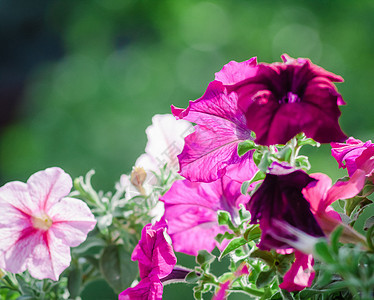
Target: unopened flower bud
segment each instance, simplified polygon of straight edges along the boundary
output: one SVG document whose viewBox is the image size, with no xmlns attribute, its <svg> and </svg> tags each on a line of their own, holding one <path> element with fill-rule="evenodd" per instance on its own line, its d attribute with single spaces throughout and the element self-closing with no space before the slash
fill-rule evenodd
<svg viewBox="0 0 374 300">
<path fill-rule="evenodd" d="M 145 195 L 145 191 L 143 187 L 143 183 L 145 182 L 147 175 L 146 171 L 141 167 L 133 167 L 133 169 L 130 175 L 130 181 L 138 190 L 141 194 Z"/>
</svg>

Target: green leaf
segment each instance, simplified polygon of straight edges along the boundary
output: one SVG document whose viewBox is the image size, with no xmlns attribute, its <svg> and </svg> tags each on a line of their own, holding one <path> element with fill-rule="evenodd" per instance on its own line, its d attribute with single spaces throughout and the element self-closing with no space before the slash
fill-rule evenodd
<svg viewBox="0 0 374 300">
<path fill-rule="evenodd" d="M 310 145 L 314 147 L 319 147 L 320 145 L 320 143 L 319 143 L 314 140 L 310 138 L 304 138 L 306 137 L 302 138 L 304 139 L 298 140 L 298 146 Z"/>
<path fill-rule="evenodd" d="M 290 146 L 286 146 L 282 149 L 277 153 L 276 152 L 276 156 L 279 160 L 289 162 L 292 154 L 292 148 Z"/>
<path fill-rule="evenodd" d="M 372 227 L 373 225 L 374 227 L 374 216 L 370 216 L 372 217 L 369 217 L 366 221 L 363 229 L 366 231 Z"/>
<path fill-rule="evenodd" d="M 266 175 L 265 173 L 259 170 L 259 171 L 256 172 L 256 173 L 249 182 L 249 184 L 251 184 L 258 181 L 265 179 Z"/>
<path fill-rule="evenodd" d="M 272 267 L 274 264 L 274 260 L 275 262 L 273 255 L 268 251 L 266 251 L 257 249 L 252 252 L 251 251 L 250 257 L 253 258 L 258 258 L 265 262 L 267 264 Z"/>
<path fill-rule="evenodd" d="M 364 227 L 367 219 L 373 216 L 374 216 L 374 203 L 368 205 L 363 209 L 361 214 L 358 217 L 353 227 L 356 230 L 360 233 L 364 235 L 365 235 L 365 232 Z"/>
<path fill-rule="evenodd" d="M 269 270 L 260 272 L 256 280 L 256 287 L 258 288 L 262 288 L 266 286 L 272 282 L 273 281 L 276 274 L 275 270 L 273 269 L 271 269 Z"/>
<path fill-rule="evenodd" d="M 200 279 L 200 275 L 199 275 L 194 271 L 193 271 L 189 273 L 188 274 L 185 278 L 185 281 L 190 284 L 194 284 L 195 283 Z"/>
<path fill-rule="evenodd" d="M 249 241 L 248 242 L 259 238 L 261 235 L 261 230 L 258 225 L 254 225 L 254 226 L 249 227 L 245 232 L 243 236 L 245 240 Z"/>
<path fill-rule="evenodd" d="M 225 225 L 229 227 L 232 230 L 236 231 L 237 229 L 234 225 L 231 220 L 231 216 L 229 212 L 221 210 L 220 210 L 217 212 L 218 216 L 218 224 L 221 225 Z"/>
<path fill-rule="evenodd" d="M 32 288 L 25 280 L 21 275 L 17 274 L 16 275 L 16 279 L 19 285 L 19 289 L 22 295 L 25 295 L 34 297 L 35 295 L 34 290 Z"/>
<path fill-rule="evenodd" d="M 222 242 L 224 239 L 231 240 L 235 235 L 231 233 L 227 232 L 226 232 L 223 234 L 219 233 L 215 238 L 216 241 L 220 243 L 222 243 Z"/>
<path fill-rule="evenodd" d="M 68 288 L 70 295 L 70 297 L 74 299 L 80 295 L 80 291 L 82 280 L 82 271 L 80 267 L 76 265 L 77 266 L 72 265 L 72 268 L 68 276 L 67 288 Z"/>
<path fill-rule="evenodd" d="M 241 186 L 241 194 L 246 195 L 248 194 L 248 189 L 250 185 L 250 182 L 248 181 L 244 181 Z"/>
<path fill-rule="evenodd" d="M 271 163 L 271 160 L 269 159 L 270 153 L 269 155 L 269 151 L 265 151 L 262 157 L 261 161 L 258 165 L 259 170 L 263 172 L 264 174 L 267 171 Z"/>
<path fill-rule="evenodd" d="M 280 292 L 282 296 L 282 299 L 285 300 L 294 300 L 294 299 L 293 295 L 289 292 L 285 290 L 281 289 L 280 288 Z"/>
<path fill-rule="evenodd" d="M 335 261 L 326 242 L 327 241 L 319 241 L 321 242 L 317 242 L 315 246 L 315 251 L 317 255 L 319 258 L 327 263 L 335 263 Z"/>
<path fill-rule="evenodd" d="M 220 260 L 225 256 L 236 249 L 246 244 L 247 244 L 247 240 L 241 237 L 239 237 L 230 241 L 229 243 L 223 251 L 220 256 L 219 259 Z"/>
<path fill-rule="evenodd" d="M 343 226 L 338 226 L 332 233 L 330 237 L 331 245 L 332 250 L 336 253 L 334 254 L 338 254 L 339 250 L 339 241 L 340 237 L 342 234 L 344 229 Z"/>
<path fill-rule="evenodd" d="M 296 166 L 305 170 L 309 170 L 311 167 L 309 160 L 310 159 L 306 156 L 300 155 L 302 156 L 298 156 L 295 161 L 296 162 Z"/>
<path fill-rule="evenodd" d="M 257 166 L 259 165 L 261 161 L 263 156 L 263 152 L 262 152 L 258 150 L 257 150 L 253 153 L 252 157 L 254 162 Z"/>
<path fill-rule="evenodd" d="M 116 293 L 120 293 L 130 285 L 137 276 L 138 270 L 136 263 L 131 261 L 131 255 L 125 250 L 123 245 L 111 245 L 106 247 L 99 261 L 100 270 L 103 276 L 108 283 L 113 289 Z"/>
<path fill-rule="evenodd" d="M 238 144 L 238 146 L 237 151 L 239 156 L 242 156 L 247 153 L 247 152 L 256 148 L 256 144 L 251 140 L 247 140 Z"/>
<path fill-rule="evenodd" d="M 200 250 L 198 253 L 198 255 L 196 257 L 196 262 L 200 265 L 208 264 L 212 263 L 215 259 L 216 257 L 208 252 L 209 251 L 204 250 Z"/>
<path fill-rule="evenodd" d="M 90 236 L 80 245 L 72 249 L 74 254 L 80 257 L 83 257 L 87 255 L 91 255 L 96 254 L 100 250 L 107 245 L 105 241 L 100 238 L 96 236 Z"/>
</svg>

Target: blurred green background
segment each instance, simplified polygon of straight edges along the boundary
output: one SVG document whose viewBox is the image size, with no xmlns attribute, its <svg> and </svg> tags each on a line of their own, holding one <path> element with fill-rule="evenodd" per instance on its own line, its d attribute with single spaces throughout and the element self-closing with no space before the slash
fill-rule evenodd
<svg viewBox="0 0 374 300">
<path fill-rule="evenodd" d="M 344 77 L 345 83 L 337 85 L 348 105 L 342 108 L 341 126 L 347 135 L 366 140 L 372 138 L 374 127 L 372 104 L 374 93 L 374 1 L 324 0 L 305 1 L 273 0 L 252 1 L 248 0 L 219 1 L 175 0 L 60 0 L 0 0 L 0 170 L 0 184 L 13 180 L 26 180 L 32 173 L 50 166 L 60 166 L 75 178 L 93 168 L 96 172 L 93 182 L 100 189 L 111 190 L 121 174 L 129 172 L 137 157 L 144 152 L 146 141 L 145 128 L 151 124 L 151 117 L 158 113 L 169 113 L 171 104 L 186 108 L 188 100 L 198 98 L 223 65 L 231 60 L 242 61 L 256 55 L 260 62 L 280 61 L 280 55 L 285 52 L 294 57 L 308 57 L 315 63 Z M 323 171 L 335 178 L 345 174 L 330 156 L 330 148 L 328 144 L 318 149 L 306 149 L 305 153 L 311 156 L 313 171 Z M 164 299 L 192 299 L 192 292 L 189 287 L 177 285 L 178 297 L 169 296 Z"/>
</svg>

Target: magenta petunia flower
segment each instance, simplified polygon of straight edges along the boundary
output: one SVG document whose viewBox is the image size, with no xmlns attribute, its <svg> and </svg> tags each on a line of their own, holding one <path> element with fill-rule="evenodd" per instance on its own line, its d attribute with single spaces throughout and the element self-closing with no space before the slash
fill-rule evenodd
<svg viewBox="0 0 374 300">
<path fill-rule="evenodd" d="M 339 165 L 339 168 L 346 168 L 350 177 L 357 169 L 357 165 L 356 160 L 363 152 L 365 150 L 373 145 L 374 145 L 370 140 L 365 143 L 350 136 L 345 143 L 331 143 L 331 147 L 332 147 L 331 151 L 332 155 L 337 161 Z"/>
<path fill-rule="evenodd" d="M 344 141 L 347 137 L 341 130 L 337 120 L 341 114 L 338 105 L 344 105 L 345 103 L 332 82 L 343 82 L 341 77 L 327 71 L 320 67 L 313 64 L 307 59 L 293 59 L 286 55 L 282 55 L 283 63 L 276 63 L 270 64 L 262 63 L 257 65 L 255 58 L 241 63 L 231 62 L 223 67 L 221 71 L 216 74 L 216 80 L 221 81 L 229 93 L 234 92 L 238 98 L 238 105 L 245 115 L 247 127 L 256 133 L 256 143 L 263 145 L 284 144 L 297 134 L 303 132 L 309 137 L 321 143 L 338 142 Z"/>
<path fill-rule="evenodd" d="M 235 93 L 228 94 L 221 82 L 213 81 L 209 85 L 204 95 L 200 98 L 194 101 L 190 101 L 188 108 L 183 110 L 172 106 L 172 113 L 178 119 L 183 119 L 197 124 L 194 132 L 185 138 L 185 145 L 181 154 L 178 156 L 180 165 L 180 174 L 191 181 L 206 182 L 210 182 L 216 180 L 221 177 L 226 173 L 226 169 L 229 165 L 245 163 L 248 157 L 239 157 L 237 153 L 238 144 L 244 140 L 251 139 L 251 131 L 247 129 L 245 115 L 238 107 L 237 103 L 238 99 Z"/>
<path fill-rule="evenodd" d="M 143 228 L 141 238 L 138 244 L 133 251 L 131 259 L 134 261 L 137 260 L 139 265 L 139 272 L 141 280 L 135 287 L 129 288 L 122 292 L 119 296 L 119 300 L 162 300 L 163 286 L 161 282 L 163 278 L 165 278 L 172 272 L 177 260 L 172 247 L 165 239 L 164 233 L 166 226 L 165 222 L 161 221 L 154 225 L 150 224 L 147 225 Z"/>
<path fill-rule="evenodd" d="M 365 176 L 370 177 L 369 180 L 370 178 L 373 182 L 374 164 L 374 144 L 371 144 L 367 149 L 366 148 L 358 158 L 357 156 L 356 162 L 355 160 L 358 169 L 362 170 L 365 174 Z"/>
<path fill-rule="evenodd" d="M 275 165 L 266 176 L 263 182 L 256 192 L 252 195 L 251 199 L 247 205 L 252 217 L 251 223 L 255 224 L 259 223 L 262 231 L 261 240 L 258 246 L 262 250 L 294 248 L 294 244 L 286 241 L 296 240 L 295 232 L 301 232 L 308 236 L 317 237 L 325 236 L 310 210 L 310 206 L 302 194 L 302 189 L 315 180 L 302 171 L 284 167 L 280 165 L 274 164 Z"/>
<path fill-rule="evenodd" d="M 209 183 L 205 183 L 191 182 L 187 180 L 176 181 L 165 195 L 159 199 L 165 203 L 165 212 L 164 216 L 168 223 L 168 232 L 173 242 L 174 249 L 178 252 L 181 252 L 192 255 L 197 255 L 199 250 L 203 250 L 212 251 L 216 245 L 220 250 L 224 245 L 220 245 L 214 238 L 219 233 L 223 233 L 227 230 L 226 226 L 219 226 L 217 219 L 217 210 L 225 210 L 229 212 L 234 220 L 238 215 L 239 203 L 246 204 L 250 198 L 241 194 L 240 189 L 242 181 L 237 181 L 229 169 L 227 174 L 216 181 Z M 257 169 L 244 168 L 241 175 L 247 174 L 247 180 L 251 178 L 255 173 Z"/>
<path fill-rule="evenodd" d="M 0 205 L 1 209 L 0 230 L 0 268 L 13 273 L 20 273 L 27 269 L 32 276 L 38 279 L 50 278 L 57 281 L 62 271 L 68 267 L 71 261 L 70 248 L 77 246 L 85 240 L 88 233 L 94 228 L 96 221 L 89 208 L 83 201 L 67 197 L 72 187 L 72 179 L 62 169 L 54 167 L 33 174 L 26 183 L 17 181 L 8 183 L 0 188 Z"/>
<path fill-rule="evenodd" d="M 299 251 L 295 251 L 295 260 L 290 268 L 284 276 L 283 281 L 279 286 L 282 289 L 284 289 L 290 292 L 295 291 L 301 291 L 306 287 L 310 287 L 315 276 L 315 273 L 313 268 L 314 262 L 313 256 L 310 254 L 305 254 Z"/>
</svg>

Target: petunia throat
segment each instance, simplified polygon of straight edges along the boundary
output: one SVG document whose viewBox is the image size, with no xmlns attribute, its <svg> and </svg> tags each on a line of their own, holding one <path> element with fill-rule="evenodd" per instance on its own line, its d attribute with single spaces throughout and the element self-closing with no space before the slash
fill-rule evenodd
<svg viewBox="0 0 374 300">
<path fill-rule="evenodd" d="M 278 99 L 279 104 L 291 103 L 295 103 L 300 102 L 300 97 L 292 92 L 288 92 L 287 94 L 283 96 L 279 101 Z"/>
<path fill-rule="evenodd" d="M 38 217 L 32 217 L 32 223 L 34 228 L 46 231 L 51 227 L 53 222 L 51 218 L 45 213 Z"/>
</svg>

